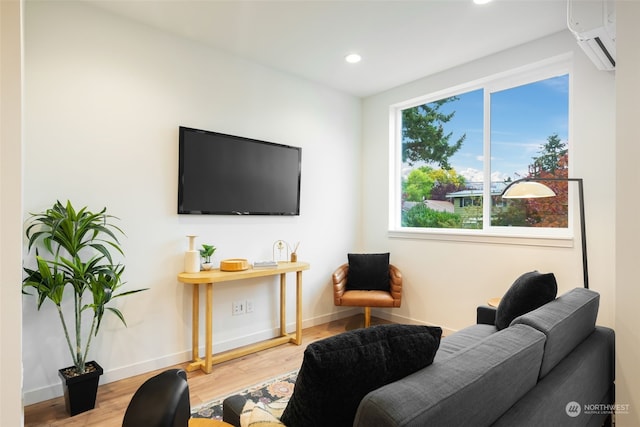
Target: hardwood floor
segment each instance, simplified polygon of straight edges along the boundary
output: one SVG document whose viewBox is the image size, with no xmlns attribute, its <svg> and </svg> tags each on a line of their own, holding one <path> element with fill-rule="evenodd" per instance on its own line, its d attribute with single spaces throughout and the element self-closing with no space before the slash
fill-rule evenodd
<svg viewBox="0 0 640 427">
<path fill-rule="evenodd" d="M 303 342 L 300 346 L 284 345 L 245 356 L 241 358 L 215 365 L 212 373 L 208 375 L 199 370 L 188 374 L 190 397 L 192 407 L 273 377 L 300 367 L 306 345 L 314 341 L 362 326 L 364 320 L 362 314 L 343 319 L 303 330 Z M 67 416 L 63 397 L 27 406 L 24 411 L 26 427 L 45 426 L 65 426 L 72 427 L 89 426 L 112 427 L 121 426 L 123 416 L 131 397 L 145 380 L 168 368 L 166 368 L 100 386 L 95 409 L 72 417 Z M 389 323 L 382 319 L 372 318 L 372 324 Z M 188 362 L 172 367 L 185 368 Z"/>
</svg>

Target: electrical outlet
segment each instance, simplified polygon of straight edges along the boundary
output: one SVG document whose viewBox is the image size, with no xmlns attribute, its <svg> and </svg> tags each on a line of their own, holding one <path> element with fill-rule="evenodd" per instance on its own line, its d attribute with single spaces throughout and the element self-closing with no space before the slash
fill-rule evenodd
<svg viewBox="0 0 640 427">
<path fill-rule="evenodd" d="M 235 315 L 240 315 L 245 313 L 245 302 L 243 301 L 234 301 L 232 305 L 232 314 Z"/>
<path fill-rule="evenodd" d="M 245 305 L 246 314 L 247 313 L 252 313 L 254 310 L 254 305 L 253 300 L 249 299 L 247 299 Z"/>
</svg>

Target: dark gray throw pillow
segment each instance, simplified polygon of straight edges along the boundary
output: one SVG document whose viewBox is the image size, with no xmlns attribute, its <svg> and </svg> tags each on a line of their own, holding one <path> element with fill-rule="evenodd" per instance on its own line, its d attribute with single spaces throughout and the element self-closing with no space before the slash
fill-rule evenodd
<svg viewBox="0 0 640 427">
<path fill-rule="evenodd" d="M 359 403 L 366 394 L 382 386 L 402 378 L 432 363 L 435 354 L 439 346 L 442 332 L 441 328 L 416 325 L 390 325 L 379 325 L 347 332 L 309 344 L 305 351 L 302 365 L 297 378 L 293 393 L 281 417 L 281 421 L 289 427 L 333 427 L 352 426 Z"/>
<path fill-rule="evenodd" d="M 540 273 L 536 270 L 522 275 L 515 281 L 502 298 L 496 310 L 496 316 L 495 325 L 498 330 L 508 327 L 513 320 L 517 317 L 538 308 L 547 303 L 555 299 L 557 294 L 557 284 L 556 279 L 553 273 Z"/>
<path fill-rule="evenodd" d="M 346 288 L 348 290 L 380 290 L 389 291 L 390 287 L 389 270 L 389 253 L 363 254 L 358 254 L 348 253 L 348 260 L 349 268 L 348 270 Z"/>
</svg>

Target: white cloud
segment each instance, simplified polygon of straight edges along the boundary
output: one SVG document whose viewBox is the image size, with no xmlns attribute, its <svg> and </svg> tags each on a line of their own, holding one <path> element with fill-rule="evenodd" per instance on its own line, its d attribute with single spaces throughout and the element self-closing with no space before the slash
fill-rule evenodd
<svg viewBox="0 0 640 427">
<path fill-rule="evenodd" d="M 465 168 L 467 169 L 458 170 L 457 173 L 464 177 L 467 182 L 483 182 L 483 171 L 473 168 Z"/>
<path fill-rule="evenodd" d="M 465 168 L 467 169 L 458 170 L 459 174 L 464 177 L 467 182 L 482 183 L 484 175 L 483 171 L 473 168 Z M 499 171 L 495 171 L 491 173 L 491 182 L 503 182 L 510 177 L 513 180 L 521 178 L 527 175 L 525 170 L 520 173 L 512 174 L 507 174 L 503 172 Z"/>
</svg>

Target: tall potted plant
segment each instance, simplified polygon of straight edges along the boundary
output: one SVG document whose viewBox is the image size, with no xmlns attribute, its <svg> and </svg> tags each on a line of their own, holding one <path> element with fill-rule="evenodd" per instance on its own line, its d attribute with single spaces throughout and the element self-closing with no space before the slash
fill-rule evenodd
<svg viewBox="0 0 640 427">
<path fill-rule="evenodd" d="M 29 253 L 35 245 L 35 269 L 25 268 L 26 275 L 22 284 L 24 293 L 28 294 L 29 289 L 35 290 L 38 311 L 46 300 L 50 300 L 56 307 L 68 348 L 73 361 L 73 366 L 58 370 L 63 382 L 67 412 L 72 415 L 94 408 L 99 378 L 103 371 L 95 361 L 86 362 L 92 338 L 98 334 L 105 311 L 113 312 L 126 326 L 123 314 L 116 308 L 107 306 L 113 299 L 139 292 L 145 289 L 119 292 L 123 285 L 122 276 L 125 266 L 113 260 L 112 251 L 124 255 L 117 236 L 125 233 L 110 221 L 116 217 L 106 214 L 106 208 L 94 213 L 84 207 L 77 211 L 69 201 L 65 205 L 58 201 L 52 207 L 39 214 L 32 214 L 26 231 Z M 63 299 L 73 294 L 73 314 L 72 321 L 63 309 Z M 83 333 L 83 315 L 87 311 L 91 320 L 88 333 Z M 38 249 L 43 249 L 46 255 L 41 256 Z M 71 287 L 71 292 L 64 291 Z"/>
</svg>

